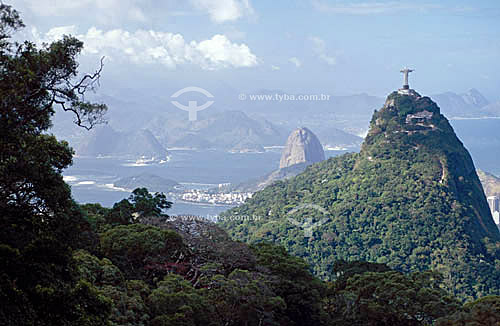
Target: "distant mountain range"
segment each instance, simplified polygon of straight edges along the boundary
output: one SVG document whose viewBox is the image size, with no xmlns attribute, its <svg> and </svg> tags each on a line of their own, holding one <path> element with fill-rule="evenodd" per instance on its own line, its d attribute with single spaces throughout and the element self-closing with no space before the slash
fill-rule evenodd
<svg viewBox="0 0 500 326">
<path fill-rule="evenodd" d="M 284 144 L 289 132 L 287 127 L 274 124 L 269 121 L 259 117 L 251 118 L 245 113 L 241 111 L 221 111 L 201 118 L 196 121 L 189 121 L 186 117 L 170 116 L 166 114 L 155 115 L 142 125 L 141 129 L 129 131 L 117 131 L 116 123 L 105 126 L 100 126 L 90 132 L 84 132 L 75 128 L 67 122 L 68 127 L 64 130 L 55 130 L 62 138 L 69 139 L 72 146 L 76 147 L 78 155 L 89 156 L 97 156 L 166 157 L 166 148 L 212 149 L 236 152 L 263 152 L 266 146 L 275 146 Z M 357 147 L 363 139 L 336 128 L 324 129 L 321 134 L 331 147 Z"/>
<path fill-rule="evenodd" d="M 118 132 L 109 126 L 101 126 L 92 131 L 87 139 L 81 143 L 77 150 L 77 154 L 83 156 L 111 156 L 124 157 L 139 158 L 143 157 L 148 158 L 155 158 L 161 160 L 166 160 L 168 156 L 167 150 L 162 146 L 149 130 L 145 129 L 129 132 Z"/>
<path fill-rule="evenodd" d="M 221 91 L 219 95 L 215 94 L 216 102 L 212 108 L 198 112 L 198 121 L 188 121 L 186 112 L 173 107 L 167 98 L 156 97 L 134 90 L 98 97 L 97 101 L 108 104 L 110 109 L 108 115 L 110 129 L 104 129 L 96 133 L 83 131 L 74 126 L 69 115 L 57 114 L 55 119 L 57 128 L 51 131 L 61 138 L 67 139 L 79 154 L 92 155 L 118 155 L 140 156 L 147 155 L 164 156 L 167 148 L 213 149 L 236 152 L 262 152 L 266 146 L 282 145 L 290 132 L 300 126 L 306 126 L 313 130 L 325 148 L 347 148 L 357 151 L 368 128 L 367 122 L 375 109 L 384 103 L 384 98 L 362 94 L 343 96 L 333 96 L 327 101 L 238 101 L 235 96 Z M 449 92 L 433 96 L 446 115 L 452 118 L 463 118 L 500 116 L 500 102 L 491 103 L 478 91 L 473 89 L 463 95 Z M 281 91 L 260 90 L 255 94 L 285 94 Z M 195 98 L 201 103 L 205 99 Z"/>
<path fill-rule="evenodd" d="M 185 116 L 181 119 L 173 119 L 165 115 L 153 118 L 146 126 L 158 139 L 163 144 L 168 147 L 184 147 L 198 149 L 206 149 L 208 148 L 232 151 L 264 151 L 264 146 L 270 146 L 283 143 L 286 138 L 287 133 L 285 129 L 274 125 L 268 121 L 263 119 L 253 119 L 249 117 L 244 113 L 240 111 L 223 111 L 195 121 L 189 121 Z"/>
<path fill-rule="evenodd" d="M 494 105 L 488 108 L 490 104 L 488 100 L 476 89 L 470 89 L 468 92 L 461 94 L 450 92 L 434 95 L 433 97 L 442 110 L 444 114 L 451 118 L 455 118 L 460 117 L 464 118 L 471 117 L 500 116 L 500 110 L 496 110 Z"/>
</svg>

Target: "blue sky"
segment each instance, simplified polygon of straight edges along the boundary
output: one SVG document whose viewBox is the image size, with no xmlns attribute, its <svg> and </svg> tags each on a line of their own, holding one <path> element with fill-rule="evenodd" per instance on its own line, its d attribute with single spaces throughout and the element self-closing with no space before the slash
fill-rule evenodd
<svg viewBox="0 0 500 326">
<path fill-rule="evenodd" d="M 104 87 L 130 87 L 134 84 L 147 89 L 161 89 L 160 84 L 175 87 L 214 85 L 248 91 L 263 89 L 280 89 L 288 92 L 325 93 L 336 95 L 366 93 L 383 97 L 400 86 L 402 78 L 399 69 L 406 65 L 416 70 L 410 77 L 411 86 L 421 93 L 427 95 L 448 91 L 463 92 L 470 88 L 477 88 L 491 100 L 500 100 L 500 1 L 416 1 L 272 0 L 169 0 L 165 1 L 141 0 L 82 0 L 73 2 L 60 0 L 16 1 L 6 2 L 21 11 L 27 27 L 21 37 L 28 37 L 38 42 L 55 40 L 66 32 L 76 35 L 88 45 L 82 57 L 82 69 L 95 66 L 100 56 L 106 55 Z"/>
</svg>

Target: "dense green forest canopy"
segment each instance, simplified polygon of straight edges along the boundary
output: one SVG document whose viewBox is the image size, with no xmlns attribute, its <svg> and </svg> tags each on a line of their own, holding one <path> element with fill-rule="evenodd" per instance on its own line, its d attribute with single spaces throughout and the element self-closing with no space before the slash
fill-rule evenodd
<svg viewBox="0 0 500 326">
<path fill-rule="evenodd" d="M 335 280 L 333 270 L 336 260 L 360 260 L 385 264 L 404 273 L 431 270 L 436 270 L 444 276 L 443 282 L 447 290 L 463 299 L 478 298 L 488 294 L 498 295 L 500 291 L 500 236 L 491 216 L 482 188 L 470 156 L 435 103 L 427 97 L 402 95 L 395 92 L 388 97 L 383 109 L 374 113 L 369 133 L 363 144 L 361 152 L 344 155 L 311 166 L 303 173 L 292 179 L 278 182 L 257 193 L 243 205 L 223 213 L 222 226 L 236 239 L 252 243 L 267 241 L 282 245 L 292 254 L 304 258 L 311 266 L 313 273 L 324 280 Z M 258 219 L 231 219 L 231 215 L 246 216 L 258 216 Z M 428 118 L 411 120 L 420 114 Z"/>
<path fill-rule="evenodd" d="M 72 255 L 75 248 L 91 245 L 93 234 L 80 209 L 72 200 L 69 186 L 63 180 L 61 171 L 72 163 L 73 152 L 67 142 L 59 141 L 53 136 L 46 133 L 50 126 L 55 105 L 74 114 L 76 124 L 88 128 L 100 122 L 106 109 L 105 105 L 86 102 L 82 98 L 86 91 L 93 88 L 100 75 L 100 69 L 94 74 L 78 78 L 76 58 L 84 45 L 76 39 L 68 36 L 59 41 L 38 48 L 31 42 L 16 43 L 11 41 L 12 34 L 24 26 L 17 12 L 8 5 L 0 4 L 0 244 L 0 296 L 3 303 L 0 314 L 0 324 L 5 325 L 57 325 L 104 324 L 111 303 L 87 282 L 76 277 Z"/>
</svg>

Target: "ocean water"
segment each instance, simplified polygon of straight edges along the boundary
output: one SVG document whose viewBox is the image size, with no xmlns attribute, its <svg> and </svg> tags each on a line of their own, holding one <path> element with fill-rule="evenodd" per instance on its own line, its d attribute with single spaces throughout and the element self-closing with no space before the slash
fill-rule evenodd
<svg viewBox="0 0 500 326">
<path fill-rule="evenodd" d="M 71 185 L 73 196 L 79 203 L 99 203 L 108 207 L 130 195 L 129 191 L 113 187 L 113 182 L 123 177 L 138 175 L 144 173 L 150 173 L 182 183 L 191 188 L 204 188 L 214 186 L 221 183 L 238 183 L 260 177 L 278 168 L 281 148 L 274 148 L 262 153 L 232 153 L 215 151 L 170 150 L 171 160 L 164 164 L 156 164 L 140 166 L 131 161 L 113 158 L 95 158 L 75 157 L 73 166 L 64 171 L 65 180 Z M 500 119 L 471 119 L 450 121 L 457 135 L 471 154 L 476 167 L 486 171 L 500 176 Z M 190 214 L 204 216 L 215 216 L 231 206 L 220 206 L 174 202 L 173 206 L 168 212 L 173 215 L 180 214 Z M 335 151 L 327 150 L 326 154 L 327 158 L 345 153 L 347 151 Z"/>
<path fill-rule="evenodd" d="M 65 179 L 71 186 L 74 199 L 80 203 L 99 203 L 109 208 L 115 203 L 129 196 L 130 192 L 124 189 L 114 187 L 113 183 L 120 178 L 147 173 L 174 180 L 192 189 L 214 187 L 221 183 L 232 183 L 236 184 L 260 177 L 278 168 L 281 154 L 279 149 L 272 149 L 262 153 L 232 153 L 217 151 L 170 150 L 171 160 L 163 164 L 153 164 L 141 165 L 129 160 L 113 158 L 101 158 L 75 157 L 73 165 L 63 172 Z M 204 216 L 214 216 L 232 206 L 220 206 L 194 203 L 174 202 L 173 207 L 167 212 L 172 215 L 181 214 L 190 214 Z M 326 151 L 327 157 L 335 156 L 346 152 L 344 151 Z"/>
<path fill-rule="evenodd" d="M 452 120 L 450 122 L 458 137 L 469 151 L 477 168 L 494 174 L 500 177 L 500 119 L 465 119 L 463 120 Z"/>
</svg>

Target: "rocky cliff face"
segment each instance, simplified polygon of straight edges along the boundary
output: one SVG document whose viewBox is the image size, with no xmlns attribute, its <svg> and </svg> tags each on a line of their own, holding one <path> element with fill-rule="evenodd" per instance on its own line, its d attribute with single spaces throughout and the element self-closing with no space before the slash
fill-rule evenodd
<svg viewBox="0 0 500 326">
<path fill-rule="evenodd" d="M 298 128 L 291 133 L 287 141 L 280 160 L 280 169 L 289 167 L 301 163 L 311 164 L 325 160 L 325 156 L 323 148 L 317 137 L 307 128 Z"/>
<path fill-rule="evenodd" d="M 325 156 L 323 148 L 317 137 L 308 128 L 300 128 L 293 131 L 289 136 L 282 154 L 280 164 L 280 168 L 262 177 L 244 182 L 233 187 L 231 191 L 242 192 L 254 192 L 259 191 L 279 180 L 285 180 L 296 176 L 304 171 L 310 165 L 325 160 Z"/>
</svg>

